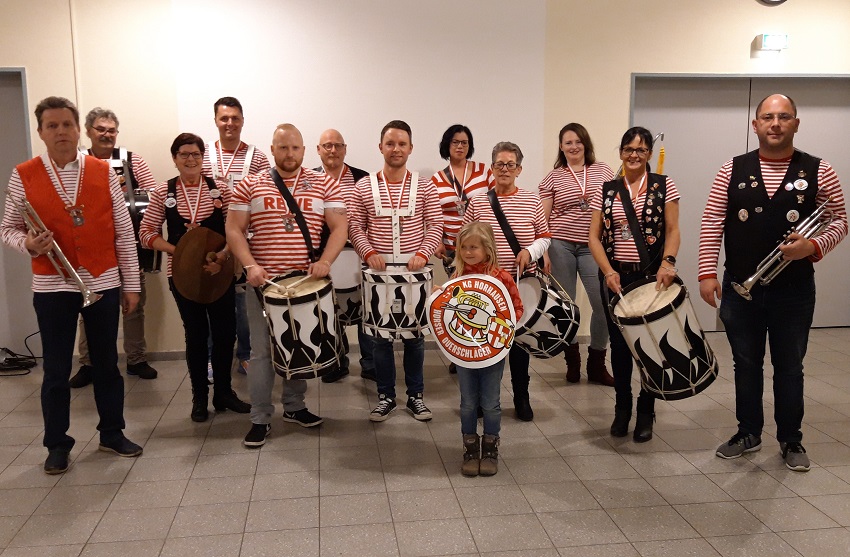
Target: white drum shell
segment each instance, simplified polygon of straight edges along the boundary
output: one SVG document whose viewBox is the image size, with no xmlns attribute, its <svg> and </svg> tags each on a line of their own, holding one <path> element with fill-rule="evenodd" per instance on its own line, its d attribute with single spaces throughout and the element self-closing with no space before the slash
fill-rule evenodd
<svg viewBox="0 0 850 557">
<path fill-rule="evenodd" d="M 338 366 L 338 329 L 333 288 L 327 279 L 321 279 L 325 283 L 321 288 L 308 294 L 285 298 L 269 293 L 274 287 L 267 285 L 263 290 L 264 307 L 272 336 L 272 357 L 276 373 L 290 379 L 306 379 L 318 377 Z M 303 271 L 274 278 L 273 283 L 294 275 L 303 276 Z"/>
<path fill-rule="evenodd" d="M 655 397 L 667 400 L 675 400 L 693 396 L 706 388 L 716 378 L 719 366 L 716 358 L 704 335 L 686 288 L 679 282 L 669 287 L 676 292 L 672 299 L 669 293 L 664 293 L 652 304 L 650 313 L 640 315 L 654 296 L 647 295 L 647 290 L 655 288 L 656 278 L 649 278 L 627 286 L 622 297 L 618 296 L 613 299 L 611 307 L 614 321 L 619 327 L 640 369 L 642 384 Z"/>
<path fill-rule="evenodd" d="M 579 327 L 579 310 L 565 292 L 548 284 L 541 274 L 523 276 L 517 285 L 523 305 L 523 314 L 517 326 L 515 343 L 534 356 L 540 358 L 550 358 L 563 352 L 574 339 Z"/>
<path fill-rule="evenodd" d="M 387 270 L 381 271 L 366 269 L 362 270 L 363 284 L 363 328 L 366 333 L 379 338 L 394 339 L 417 338 L 431 333 L 427 318 L 427 300 L 431 293 L 433 285 L 432 268 L 430 264 L 418 271 L 409 271 L 405 265 L 387 265 Z"/>
<path fill-rule="evenodd" d="M 362 273 L 362 262 L 353 247 L 345 246 L 331 267 L 330 274 L 333 284 L 339 309 L 338 314 L 340 327 L 360 324 L 362 320 L 362 287 L 361 283 Z"/>
</svg>

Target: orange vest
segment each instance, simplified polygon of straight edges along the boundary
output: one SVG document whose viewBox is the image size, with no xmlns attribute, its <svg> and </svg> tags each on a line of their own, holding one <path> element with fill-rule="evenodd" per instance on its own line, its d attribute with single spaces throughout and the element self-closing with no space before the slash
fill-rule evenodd
<svg viewBox="0 0 850 557">
<path fill-rule="evenodd" d="M 109 187 L 109 164 L 94 157 L 85 156 L 85 165 L 76 204 L 83 207 L 84 224 L 75 227 L 65 203 L 56 190 L 40 156 L 16 166 L 23 184 L 26 197 L 49 231 L 53 232 L 55 241 L 71 264 L 76 269 L 85 268 L 94 278 L 118 265 L 115 249 L 115 235 L 112 200 Z M 45 254 L 32 259 L 33 274 L 54 275 L 59 274 Z"/>
</svg>

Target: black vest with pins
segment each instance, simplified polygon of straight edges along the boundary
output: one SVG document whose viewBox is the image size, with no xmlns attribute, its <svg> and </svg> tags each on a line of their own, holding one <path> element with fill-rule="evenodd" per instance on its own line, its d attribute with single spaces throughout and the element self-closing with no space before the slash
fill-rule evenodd
<svg viewBox="0 0 850 557">
<path fill-rule="evenodd" d="M 730 180 L 727 188 L 728 204 L 724 228 L 725 268 L 736 282 L 742 282 L 753 274 L 761 261 L 783 240 L 784 235 L 814 211 L 817 205 L 819 159 L 800 151 L 794 150 L 787 172 L 773 198 L 769 198 L 764 184 L 758 150 L 733 158 Z M 790 263 L 770 284 L 785 285 L 810 276 L 814 273 L 812 262 L 807 259 L 802 259 Z"/>
<path fill-rule="evenodd" d="M 648 173 L 647 178 L 646 201 L 641 214 L 637 216 L 638 220 L 649 255 L 649 265 L 642 270 L 647 276 L 657 273 L 660 266 L 664 248 L 665 232 L 664 205 L 666 201 L 666 187 L 667 175 Z M 613 266 L 614 258 L 615 224 L 612 218 L 614 202 L 618 194 L 625 194 L 626 190 L 622 176 L 602 184 L 602 233 L 601 240 L 606 256 Z M 628 220 L 622 226 L 629 227 Z"/>
<path fill-rule="evenodd" d="M 182 237 L 187 231 L 186 225 L 191 222 L 179 214 L 176 203 L 173 207 L 165 206 L 166 221 L 168 236 L 167 241 L 176 246 Z M 198 224 L 225 236 L 225 223 L 222 208 L 217 206 L 210 215 Z M 176 186 L 177 178 L 172 178 L 167 183 L 167 195 L 166 199 L 173 199 L 177 200 L 177 190 Z M 212 178 L 204 177 L 209 190 L 217 189 L 216 183 Z"/>
</svg>

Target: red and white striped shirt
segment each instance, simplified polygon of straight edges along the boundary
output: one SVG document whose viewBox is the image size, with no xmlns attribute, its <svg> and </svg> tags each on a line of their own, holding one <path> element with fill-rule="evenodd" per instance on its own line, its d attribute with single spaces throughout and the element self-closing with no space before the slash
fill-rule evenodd
<svg viewBox="0 0 850 557">
<path fill-rule="evenodd" d="M 255 233 L 250 241 L 251 253 L 257 264 L 261 266 L 270 274 L 280 274 L 293 269 L 306 270 L 311 263 L 304 237 L 268 170 L 257 174 L 250 174 L 234 187 L 230 211 L 245 211 L 250 213 L 249 228 Z M 330 176 L 302 167 L 298 176 L 285 180 L 305 218 L 313 248 L 318 249 L 326 209 L 344 209 L 345 205 L 339 186 Z"/>
<path fill-rule="evenodd" d="M 149 190 L 153 189 L 157 184 L 147 163 L 141 156 L 134 152 L 129 152 L 130 156 L 130 168 L 136 184 L 137 189 Z M 89 148 L 86 153 L 92 156 L 95 156 Z M 110 159 L 102 159 L 105 160 L 112 160 Z"/>
<path fill-rule="evenodd" d="M 242 178 L 250 174 L 260 173 L 269 169 L 270 164 L 265 154 L 256 147 L 246 173 L 245 162 L 249 145 L 242 141 L 236 151 L 232 150 L 220 149 L 220 144 L 218 140 L 214 144 L 206 146 L 203 158 L 202 175 L 214 178 L 218 181 L 227 182 L 227 175 L 234 174 L 234 186 Z M 213 170 L 211 150 L 215 151 L 216 166 Z"/>
<path fill-rule="evenodd" d="M 343 164 L 344 170 L 337 183 L 340 187 L 341 193 L 345 201 L 346 207 L 350 206 L 354 190 L 355 182 L 353 175 L 348 165 Z M 336 177 L 330 175 L 325 172 L 323 166 L 320 170 L 316 169 L 319 173 L 328 175 L 336 182 Z"/>
<path fill-rule="evenodd" d="M 447 250 L 454 250 L 457 233 L 461 227 L 463 218 L 458 209 L 458 204 L 461 200 L 458 190 L 452 179 L 452 175 L 445 169 L 434 174 L 431 179 L 437 190 L 442 208 L 444 225 L 443 242 Z M 468 199 L 480 194 L 485 193 L 494 186 L 495 181 L 492 172 L 485 164 L 467 160 L 466 176 L 454 176 Z"/>
<path fill-rule="evenodd" d="M 124 195 L 117 176 L 110 168 L 109 175 L 109 184 L 115 233 L 115 249 L 118 266 L 107 270 L 95 278 L 86 269 L 81 267 L 75 270 L 89 289 L 97 292 L 122 286 L 126 292 L 140 292 L 140 279 L 134 232 L 130 216 L 125 204 Z M 7 202 L 2 222 L 0 226 L 0 238 L 6 244 L 22 253 L 29 254 L 24 243 L 28 232 L 23 219 L 13 203 Z M 47 275 L 33 274 L 32 291 L 41 293 L 56 292 L 79 292 L 76 284 L 55 274 Z M 62 169 L 57 167 L 59 179 L 68 186 L 77 182 L 82 154 L 78 154 L 77 159 L 67 164 Z M 9 194 L 16 199 L 23 199 L 26 195 L 18 170 L 14 168 L 8 184 Z M 62 186 L 53 179 L 52 173 L 48 170 L 57 195 L 61 195 Z M 49 162 L 46 153 L 41 159 Z"/>
<path fill-rule="evenodd" d="M 514 193 L 498 196 L 502 210 L 521 248 L 528 250 L 531 255 L 531 264 L 526 269 L 530 272 L 536 268 L 535 261 L 541 257 L 551 243 L 551 237 L 539 194 L 518 187 Z M 516 258 L 494 214 L 487 195 L 480 195 L 471 199 L 463 220 L 463 224 L 478 221 L 489 223 L 493 230 L 496 242 L 498 261 L 498 266 L 513 275 L 517 272 Z"/>
<path fill-rule="evenodd" d="M 194 222 L 199 223 L 211 215 L 215 208 L 213 199 L 210 195 L 207 183 L 203 180 L 197 185 L 189 185 L 185 187 L 185 194 L 179 179 L 176 188 L 177 211 L 184 218 L 191 220 L 196 203 L 198 207 Z M 156 237 L 164 237 L 161 232 L 166 219 L 166 209 L 164 204 L 168 190 L 167 181 L 154 188 L 150 194 L 150 202 L 140 225 L 139 235 L 141 245 L 146 248 L 153 249 L 152 243 Z M 232 195 L 228 188 L 220 188 L 223 217 L 226 219 Z M 168 254 L 167 269 L 167 276 L 172 277 L 172 258 Z"/>
<path fill-rule="evenodd" d="M 732 160 L 728 160 L 720 169 L 713 182 L 702 218 L 699 247 L 698 279 L 717 278 L 717 268 L 728 204 L 728 189 L 732 167 Z M 833 220 L 822 233 L 811 239 L 816 249 L 815 254 L 811 256 L 811 261 L 819 261 L 841 241 L 848 233 L 848 224 L 843 192 L 837 174 L 828 162 L 821 160 L 818 170 L 818 192 L 816 196 L 816 205 L 822 204 L 828 197 L 832 198 L 826 208 L 833 212 Z M 770 199 L 781 186 L 790 163 L 790 159 L 777 161 L 761 159 L 760 164 L 764 186 Z"/>
<path fill-rule="evenodd" d="M 640 257 L 633 237 L 629 235 L 628 239 L 623 238 L 622 233 L 623 228 L 629 229 L 629 225 L 619 194 L 613 202 L 611 215 L 614 235 L 614 259 L 619 262 L 630 263 L 640 263 Z M 636 215 L 640 219 L 646 203 L 647 191 L 647 185 L 645 182 L 640 189 L 637 198 L 632 201 Z M 668 176 L 666 182 L 666 197 L 665 204 L 677 201 L 681 198 L 673 180 Z M 601 187 L 591 199 L 590 206 L 593 211 L 602 211 L 602 192 Z"/>
<path fill-rule="evenodd" d="M 349 224 L 349 238 L 357 253 L 365 261 L 374 254 L 391 254 L 393 250 L 392 217 L 378 217 L 373 197 L 370 177 L 366 176 L 357 182 L 348 208 Z M 443 232 L 442 213 L 436 189 L 430 179 L 419 177 L 413 216 L 402 217 L 402 230 L 400 236 L 400 252 L 405 254 L 416 253 L 427 260 L 433 255 L 441 240 Z M 409 207 L 411 174 L 408 172 L 403 182 L 386 184 L 382 171 L 377 173 L 381 207 L 386 209 L 393 207 L 405 210 Z"/>
<path fill-rule="evenodd" d="M 570 242 L 587 244 L 592 213 L 589 207 L 589 200 L 601 189 L 602 184 L 613 179 L 614 175 L 610 167 L 601 161 L 585 167 L 583 171 L 574 172 L 567 166 L 554 169 L 539 184 L 539 193 L 542 200 L 550 199 L 553 203 L 549 218 L 549 227 L 553 238 Z M 583 210 L 580 205 L 583 195 L 588 203 L 587 209 Z"/>
</svg>

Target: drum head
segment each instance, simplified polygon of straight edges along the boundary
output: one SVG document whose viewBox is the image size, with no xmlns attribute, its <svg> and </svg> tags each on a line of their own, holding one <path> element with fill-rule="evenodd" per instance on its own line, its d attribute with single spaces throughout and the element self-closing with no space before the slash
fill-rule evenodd
<svg viewBox="0 0 850 557">
<path fill-rule="evenodd" d="M 307 296 L 319 292 L 327 286 L 330 281 L 325 278 L 317 278 L 309 277 L 305 272 L 298 272 L 282 276 L 274 277 L 271 281 L 275 283 L 277 287 L 267 284 L 263 290 L 263 296 L 270 300 L 294 300 L 303 296 Z"/>
<path fill-rule="evenodd" d="M 217 300 L 227 291 L 233 280 L 233 270 L 234 258 L 225 261 L 219 273 L 212 275 L 203 269 L 208 253 L 219 251 L 225 247 L 226 243 L 225 237 L 208 228 L 202 226 L 190 230 L 185 233 L 177 244 L 172 263 L 172 277 L 175 288 L 184 297 L 192 301 L 203 304 L 211 303 Z"/>
<path fill-rule="evenodd" d="M 664 291 L 655 291 L 656 278 L 648 277 L 632 283 L 624 288 L 622 292 L 611 299 L 609 309 L 613 318 L 621 324 L 640 324 L 645 320 L 652 321 L 662 317 L 672 311 L 672 307 L 678 307 L 685 299 L 687 291 L 679 277 L 675 277 L 673 283 Z"/>
</svg>

